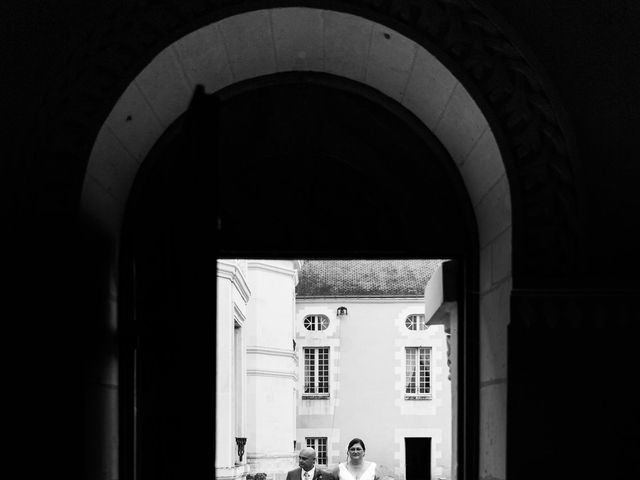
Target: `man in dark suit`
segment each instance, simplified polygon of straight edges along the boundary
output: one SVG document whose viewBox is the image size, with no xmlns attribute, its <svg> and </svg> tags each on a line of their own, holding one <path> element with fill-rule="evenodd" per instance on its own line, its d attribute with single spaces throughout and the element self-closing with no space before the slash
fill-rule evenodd
<svg viewBox="0 0 640 480">
<path fill-rule="evenodd" d="M 333 476 L 328 472 L 321 470 L 315 466 L 316 460 L 316 453 L 314 449 L 309 447 L 306 447 L 301 450 L 299 454 L 299 467 L 292 470 L 287 473 L 286 480 L 333 480 Z"/>
</svg>

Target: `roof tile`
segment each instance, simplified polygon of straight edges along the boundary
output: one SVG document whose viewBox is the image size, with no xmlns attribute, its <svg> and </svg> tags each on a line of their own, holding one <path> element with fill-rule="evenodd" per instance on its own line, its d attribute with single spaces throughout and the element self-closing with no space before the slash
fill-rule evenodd
<svg viewBox="0 0 640 480">
<path fill-rule="evenodd" d="M 305 260 L 299 274 L 299 282 L 296 288 L 296 297 L 369 297 L 376 296 L 419 297 L 423 296 L 426 284 L 443 260 Z"/>
</svg>

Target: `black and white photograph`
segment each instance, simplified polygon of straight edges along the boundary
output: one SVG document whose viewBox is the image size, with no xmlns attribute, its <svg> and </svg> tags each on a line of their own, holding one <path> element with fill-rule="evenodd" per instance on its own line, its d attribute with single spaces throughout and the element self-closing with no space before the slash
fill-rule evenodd
<svg viewBox="0 0 640 480">
<path fill-rule="evenodd" d="M 239 478 L 247 471 L 247 478 L 314 479 L 316 474 L 335 479 L 457 478 L 451 471 L 456 464 L 452 446 L 458 421 L 456 403 L 459 365 L 458 304 L 455 288 L 455 265 L 443 260 L 218 260 L 216 422 L 216 478 Z M 299 462 L 299 470 L 291 470 L 292 462 Z"/>
<path fill-rule="evenodd" d="M 640 330 L 640 1 L 626 0 L 5 0 L 0 8 L 1 99 L 3 146 L 0 163 L 4 285 L 5 432 L 9 475 L 27 479 L 140 480 L 618 480 L 640 479 L 640 398 L 636 384 Z"/>
</svg>

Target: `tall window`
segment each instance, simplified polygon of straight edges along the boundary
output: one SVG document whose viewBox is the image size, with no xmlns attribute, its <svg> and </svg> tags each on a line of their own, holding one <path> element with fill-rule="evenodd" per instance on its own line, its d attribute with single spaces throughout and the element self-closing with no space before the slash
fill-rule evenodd
<svg viewBox="0 0 640 480">
<path fill-rule="evenodd" d="M 327 437 L 306 437 L 306 446 L 314 449 L 317 455 L 316 460 L 316 464 L 323 466 L 327 466 L 328 463 L 327 458 Z"/>
<path fill-rule="evenodd" d="M 315 331 L 319 331 L 324 330 L 328 327 L 330 322 L 328 317 L 325 315 L 309 315 L 304 318 L 303 322 L 304 326 L 307 330 Z"/>
<path fill-rule="evenodd" d="M 426 330 L 428 326 L 424 314 L 412 314 L 407 317 L 405 323 L 406 327 L 410 330 Z"/>
<path fill-rule="evenodd" d="M 329 396 L 329 347 L 304 347 L 304 394 L 319 396 Z"/>
<path fill-rule="evenodd" d="M 431 347 L 406 347 L 406 375 L 405 398 L 415 399 L 420 398 L 431 398 L 431 372 L 430 368 L 431 358 Z"/>
</svg>

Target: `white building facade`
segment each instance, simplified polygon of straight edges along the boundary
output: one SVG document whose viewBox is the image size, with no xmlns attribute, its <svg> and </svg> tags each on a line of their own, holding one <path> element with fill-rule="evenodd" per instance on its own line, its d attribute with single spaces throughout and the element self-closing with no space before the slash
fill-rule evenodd
<svg viewBox="0 0 640 480">
<path fill-rule="evenodd" d="M 251 473 L 263 472 L 275 480 L 280 480 L 297 463 L 294 445 L 296 421 L 297 356 L 293 348 L 295 300 L 295 288 L 300 262 L 284 260 L 218 260 L 217 318 L 216 439 L 216 479 L 241 479 Z"/>
<path fill-rule="evenodd" d="M 248 285 L 248 266 L 246 261 L 238 260 L 219 260 L 217 266 L 216 354 L 216 414 L 215 473 L 217 479 L 231 480 L 245 477 L 249 471 L 245 454 L 240 459 L 236 439 L 246 438 L 246 374 L 245 335 L 248 307 L 251 291 Z"/>
<path fill-rule="evenodd" d="M 296 339 L 299 358 L 297 441 L 300 446 L 312 445 L 318 452 L 318 462 L 329 467 L 345 461 L 347 445 L 352 438 L 360 438 L 365 442 L 367 459 L 378 464 L 380 474 L 400 480 L 418 478 L 451 479 L 452 453 L 452 391 L 448 365 L 447 324 L 430 325 L 428 316 L 437 311 L 441 304 L 428 305 L 425 301 L 439 302 L 438 298 L 424 298 L 425 285 L 440 266 L 434 261 L 409 262 L 357 261 L 310 261 L 303 266 L 296 302 Z M 342 278 L 335 283 L 329 278 L 333 275 Z"/>
<path fill-rule="evenodd" d="M 217 303 L 216 479 L 241 479 L 250 474 L 265 473 L 269 480 L 284 480 L 286 473 L 297 465 L 298 450 L 308 445 L 317 449 L 319 466 L 329 468 L 345 460 L 347 442 L 357 436 L 365 441 L 368 459 L 379 464 L 379 474 L 401 480 L 420 478 L 448 479 L 452 477 L 452 391 L 448 363 L 450 352 L 447 343 L 451 313 L 444 323 L 439 296 L 425 293 L 426 283 L 442 282 L 438 275 L 441 261 L 343 261 L 219 260 Z"/>
</svg>

